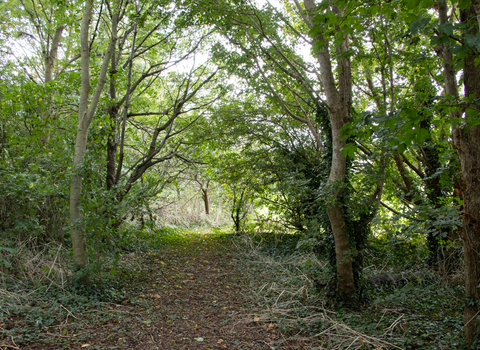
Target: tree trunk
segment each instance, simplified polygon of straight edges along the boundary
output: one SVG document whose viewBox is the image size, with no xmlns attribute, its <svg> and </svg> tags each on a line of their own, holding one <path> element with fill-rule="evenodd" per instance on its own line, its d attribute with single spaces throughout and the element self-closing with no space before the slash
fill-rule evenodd
<svg viewBox="0 0 480 350">
<path fill-rule="evenodd" d="M 108 133 L 107 146 L 107 164 L 106 185 L 108 191 L 117 183 L 116 178 L 116 165 L 117 143 L 117 134 L 116 136 L 118 114 L 119 108 L 117 101 L 116 85 L 117 61 L 115 50 L 118 38 L 117 31 L 118 30 L 116 21 L 112 21 L 112 44 L 113 48 L 111 57 L 110 80 L 110 96 L 112 103 L 109 108 L 109 115 L 110 129 Z"/>
<path fill-rule="evenodd" d="M 352 101 L 352 91 L 351 64 L 349 58 L 342 54 L 348 50 L 348 36 L 335 48 L 340 57 L 338 61 L 338 90 L 335 81 L 329 48 L 329 41 L 320 35 L 314 38 L 314 42 L 321 41 L 323 48 L 317 52 L 321 81 L 325 93 L 331 125 L 332 137 L 332 160 L 328 182 L 334 198 L 333 203 L 327 210 L 328 215 L 334 237 L 336 258 L 339 296 L 346 301 L 352 301 L 356 295 L 352 259 L 347 231 L 346 233 L 344 214 L 342 208 L 342 190 L 346 173 L 346 158 L 340 154 L 347 141 L 341 135 L 341 128 L 349 121 Z M 304 0 L 304 5 L 309 14 L 303 17 L 311 29 L 314 25 L 313 19 L 316 8 L 314 0 Z M 332 11 L 339 12 L 337 6 L 331 6 Z"/>
<path fill-rule="evenodd" d="M 47 51 L 44 56 L 45 72 L 44 81 L 46 85 L 53 80 L 53 72 L 55 68 L 55 63 L 58 53 L 58 49 L 61 39 L 64 28 L 63 26 L 59 26 L 56 30 L 55 34 L 52 40 L 51 46 L 47 47 Z M 42 113 L 42 121 L 46 122 L 52 113 L 52 109 L 53 93 L 48 106 L 47 105 L 47 110 Z M 44 145 L 49 141 L 50 137 L 50 129 L 47 124 L 43 131 L 43 135 L 41 139 L 42 144 Z"/>
<path fill-rule="evenodd" d="M 110 42 L 107 51 L 104 56 L 96 87 L 89 108 L 88 103 L 89 93 L 91 89 L 89 72 L 90 68 L 89 33 L 89 27 L 93 11 L 93 0 L 86 0 L 81 23 L 80 41 L 81 39 L 81 86 L 79 106 L 79 122 L 77 132 L 74 157 L 73 162 L 73 171 L 70 194 L 70 217 L 73 258 L 75 265 L 82 268 L 87 265 L 85 240 L 84 233 L 84 226 L 82 222 L 82 214 L 80 210 L 80 202 L 83 178 L 80 174 L 81 168 L 84 161 L 88 135 L 88 130 L 96 110 L 100 97 L 102 91 L 106 81 L 106 75 L 112 49 L 112 39 Z M 118 18 L 114 15 L 113 22 Z"/>
<path fill-rule="evenodd" d="M 115 103 L 109 108 L 109 115 L 110 129 L 108 133 L 107 146 L 107 162 L 106 185 L 107 189 L 109 190 L 113 188 L 117 182 L 116 181 L 116 156 L 117 152 L 116 131 L 116 127 L 118 115 L 118 108 Z"/>
<path fill-rule="evenodd" d="M 195 174 L 194 177 L 195 181 L 199 184 L 202 194 L 202 198 L 204 202 L 205 211 L 206 215 L 210 215 L 210 208 L 209 189 L 210 180 L 205 180 L 207 181 L 203 182 L 198 178 L 198 174 Z"/>
<path fill-rule="evenodd" d="M 473 125 L 466 112 L 464 118 L 467 128 L 457 130 L 454 134 L 462 171 L 462 178 L 464 187 L 463 196 L 464 209 L 462 233 L 464 248 L 465 278 L 465 292 L 468 299 L 464 310 L 465 338 L 467 346 L 471 346 L 478 335 L 476 331 L 477 327 L 477 317 L 479 310 L 479 299 L 480 261 L 479 257 L 480 249 L 480 126 Z M 480 98 L 480 67 L 475 65 L 476 53 L 470 52 L 464 59 L 464 65 L 463 69 L 465 96 L 471 96 L 475 99 Z M 460 18 L 462 23 L 471 25 L 468 34 L 476 35 L 479 31 L 474 6 L 460 11 Z M 476 110 L 474 118 L 479 118 Z M 470 113 L 474 111 L 466 110 Z"/>
<path fill-rule="evenodd" d="M 208 192 L 208 187 L 204 189 L 202 189 L 202 196 L 204 203 L 205 209 L 205 213 L 206 215 L 210 215 L 210 202 Z"/>
<path fill-rule="evenodd" d="M 346 140 L 342 139 L 340 131 L 344 124 L 342 118 L 333 114 L 335 113 L 330 113 L 330 119 L 332 126 L 332 162 L 328 181 L 335 197 L 333 205 L 327 211 L 334 238 L 337 268 L 338 286 L 340 294 L 340 298 L 347 301 L 353 300 L 355 293 L 355 286 L 353 268 L 348 236 L 345 229 L 345 223 L 341 200 L 341 195 L 346 173 L 346 158 L 342 156 L 341 151 L 346 144 Z"/>
</svg>

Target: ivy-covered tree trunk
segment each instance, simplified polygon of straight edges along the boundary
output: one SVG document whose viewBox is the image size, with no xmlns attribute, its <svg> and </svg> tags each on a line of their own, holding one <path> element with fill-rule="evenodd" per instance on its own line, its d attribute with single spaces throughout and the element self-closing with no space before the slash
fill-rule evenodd
<svg viewBox="0 0 480 350">
<path fill-rule="evenodd" d="M 463 116 L 466 127 L 455 129 L 453 135 L 460 161 L 463 186 L 463 200 L 464 210 L 462 222 L 462 237 L 464 249 L 465 277 L 465 291 L 467 299 L 464 312 L 465 338 L 467 345 L 471 346 L 478 338 L 477 329 L 480 293 L 479 287 L 480 273 L 480 260 L 479 256 L 480 250 L 480 126 L 472 123 L 479 118 L 478 111 L 467 109 Z M 474 63 L 478 55 L 471 48 L 464 59 L 463 71 L 465 96 L 471 97 L 475 100 L 480 99 L 480 67 Z M 458 93 L 454 71 L 451 64 L 452 54 L 446 42 L 443 47 L 442 51 L 445 81 L 445 90 L 447 95 L 458 98 Z M 477 18 L 480 13 L 476 13 L 474 5 L 460 11 L 460 19 L 467 29 L 466 35 L 477 35 L 479 31 L 479 25 Z M 446 2 L 442 0 L 439 4 L 439 17 L 442 24 L 448 22 Z M 462 117 L 461 113 L 457 112 L 453 117 Z"/>
</svg>

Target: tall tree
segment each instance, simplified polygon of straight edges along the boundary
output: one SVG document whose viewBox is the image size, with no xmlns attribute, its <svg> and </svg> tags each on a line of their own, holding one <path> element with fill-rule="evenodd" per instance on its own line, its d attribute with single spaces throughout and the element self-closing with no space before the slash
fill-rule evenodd
<svg viewBox="0 0 480 350">
<path fill-rule="evenodd" d="M 94 116 L 105 84 L 108 66 L 115 42 L 110 36 L 108 41 L 108 45 L 104 54 L 100 71 L 96 77 L 97 83 L 90 102 L 89 101 L 89 95 L 91 88 L 90 63 L 90 26 L 93 14 L 94 0 L 87 0 L 84 5 L 83 15 L 81 23 L 80 39 L 81 55 L 81 80 L 80 97 L 78 109 L 78 125 L 73 162 L 73 172 L 70 191 L 70 220 L 71 228 L 70 233 L 72 241 L 73 259 L 76 266 L 83 267 L 87 266 L 86 251 L 83 231 L 82 216 L 80 206 L 80 202 L 82 190 L 82 180 L 81 170 L 85 157 L 85 153 L 89 128 Z M 112 18 L 111 27 L 115 28 L 118 20 L 118 12 L 120 8 L 119 3 L 112 3 L 111 6 L 115 9 L 114 15 Z"/>
<path fill-rule="evenodd" d="M 465 331 L 465 339 L 469 346 L 478 338 L 477 323 L 477 316 L 479 311 L 480 293 L 479 283 L 480 279 L 480 261 L 478 253 L 480 248 L 480 128 L 478 121 L 480 117 L 478 107 L 468 108 L 460 115 L 456 115 L 452 117 L 460 117 L 464 125 L 456 128 L 454 132 L 454 138 L 461 165 L 463 188 L 463 222 L 462 237 L 464 245 L 465 277 L 465 291 L 467 299 L 464 315 Z M 471 5 L 460 6 L 460 19 L 463 29 L 462 37 L 466 51 L 463 57 L 464 96 L 467 103 L 480 100 L 480 68 L 478 61 L 480 56 L 478 51 L 480 7 L 478 1 L 474 1 Z M 458 91 L 455 84 L 456 80 L 451 64 L 451 51 L 448 41 L 443 46 L 443 51 L 445 86 L 445 92 L 454 99 L 458 98 Z M 439 9 L 440 21 L 443 25 L 447 24 L 446 17 L 446 3 L 442 1 Z M 470 44 L 474 37 L 477 44 Z"/>
<path fill-rule="evenodd" d="M 345 9 L 341 9 L 334 1 L 324 9 L 319 8 L 313 0 L 304 0 L 304 7 L 296 0 L 297 9 L 310 29 L 310 34 L 313 38 L 313 44 L 316 48 L 316 57 L 319 65 L 321 84 L 326 97 L 326 101 L 331 128 L 332 148 L 332 159 L 328 181 L 332 197 L 331 205 L 327 210 L 333 234 L 335 245 L 339 290 L 344 300 L 353 300 L 355 293 L 355 285 L 350 246 L 342 206 L 342 189 L 347 171 L 347 164 L 346 157 L 342 155 L 342 151 L 347 142 L 341 133 L 342 128 L 351 120 L 352 96 L 352 84 L 351 65 L 349 53 L 349 35 L 343 32 L 337 24 L 334 29 L 340 34 L 332 47 L 331 39 L 324 35 L 325 27 L 319 17 L 322 13 L 318 11 L 330 12 L 340 19 L 345 16 Z M 336 63 L 338 67 L 336 81 L 334 73 L 333 59 L 329 50 L 334 50 L 336 54 Z"/>
</svg>

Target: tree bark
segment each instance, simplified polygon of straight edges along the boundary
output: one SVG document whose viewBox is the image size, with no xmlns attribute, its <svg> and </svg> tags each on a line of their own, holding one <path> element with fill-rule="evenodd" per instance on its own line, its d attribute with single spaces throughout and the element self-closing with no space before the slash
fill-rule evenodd
<svg viewBox="0 0 480 350">
<path fill-rule="evenodd" d="M 200 185 L 200 187 L 202 194 L 202 198 L 204 202 L 205 211 L 206 215 L 210 215 L 210 205 L 209 192 L 209 188 L 210 180 L 206 180 L 206 182 L 204 183 L 198 179 L 198 174 L 195 174 L 194 178 L 196 182 Z"/>
<path fill-rule="evenodd" d="M 57 58 L 58 54 L 58 49 L 61 39 L 64 28 L 64 26 L 59 26 L 56 30 L 50 46 L 46 48 L 47 50 L 44 57 L 45 71 L 44 81 L 45 85 L 53 81 L 53 72 L 55 68 L 55 62 Z M 50 104 L 47 106 L 47 110 L 42 113 L 42 121 L 46 122 L 52 113 L 52 107 L 53 95 L 50 99 Z M 41 139 L 42 144 L 44 145 L 49 141 L 50 137 L 50 130 L 48 124 L 44 129 L 43 135 Z"/>
<path fill-rule="evenodd" d="M 341 129 L 350 119 L 350 114 L 352 102 L 352 83 L 350 59 L 343 54 L 348 50 L 348 36 L 335 48 L 341 58 L 337 60 L 338 68 L 338 90 L 335 81 L 329 48 L 329 41 L 320 35 L 314 38 L 314 42 L 321 41 L 324 47 L 317 52 L 321 81 L 326 97 L 332 132 L 332 160 L 328 182 L 334 198 L 333 203 L 327 210 L 334 238 L 338 280 L 338 287 L 340 298 L 346 301 L 352 301 L 356 295 L 352 259 L 348 237 L 345 227 L 345 222 L 341 199 L 342 189 L 345 179 L 347 167 L 346 158 L 342 156 L 341 152 L 347 141 L 341 136 Z M 313 25 L 313 15 L 316 10 L 315 0 L 304 0 L 304 7 L 309 12 L 304 18 L 311 29 Z M 337 6 L 331 6 L 332 11 L 339 13 Z"/>
<path fill-rule="evenodd" d="M 466 128 L 456 128 L 452 132 L 456 148 L 460 159 L 463 187 L 463 196 L 464 212 L 462 222 L 463 226 L 461 232 L 464 248 L 465 278 L 465 291 L 467 299 L 464 312 L 465 336 L 466 345 L 470 347 L 478 336 L 477 331 L 477 317 L 479 310 L 479 299 L 480 261 L 479 257 L 480 249 L 480 126 L 471 124 L 468 115 L 464 113 L 463 120 L 466 124 Z M 472 96 L 476 99 L 480 98 L 480 67 L 475 65 L 476 53 L 470 52 L 464 59 L 463 71 L 465 96 Z M 454 71 L 451 64 L 452 55 L 447 42 L 442 49 L 446 94 L 458 99 L 458 91 Z M 471 26 L 467 34 L 477 34 L 479 30 L 477 19 L 478 13 L 475 6 L 471 6 L 460 12 L 460 21 Z M 441 24 L 448 22 L 446 2 L 442 0 L 439 4 L 439 15 Z M 453 118 L 461 118 L 463 114 L 459 111 L 449 116 Z M 478 5 L 478 1 L 474 1 L 474 5 Z"/>
<path fill-rule="evenodd" d="M 465 113 L 466 130 L 462 130 L 456 134 L 459 146 L 458 151 L 461 165 L 463 182 L 465 187 L 463 198 L 464 203 L 463 228 L 462 236 L 464 243 L 465 281 L 465 289 L 467 300 L 464 312 L 465 334 L 466 343 L 469 347 L 478 336 L 476 331 L 477 317 L 479 309 L 479 298 L 480 260 L 479 256 L 480 250 L 480 126 L 471 124 L 469 117 Z M 480 67 L 475 65 L 476 54 L 470 53 L 464 60 L 464 88 L 466 97 L 472 96 L 476 99 L 480 98 Z M 478 26 L 476 22 L 476 13 L 472 5 L 468 8 L 460 11 L 461 22 L 471 24 L 471 29 L 468 34 L 478 34 Z"/>
<path fill-rule="evenodd" d="M 204 202 L 205 209 L 205 213 L 206 215 L 210 215 L 210 202 L 208 192 L 208 188 L 204 189 L 202 189 L 202 198 Z"/>
<path fill-rule="evenodd" d="M 84 226 L 82 222 L 82 214 L 80 210 L 80 203 L 83 179 L 80 173 L 85 157 L 89 126 L 94 116 L 100 97 L 101 93 L 106 82 L 106 76 L 111 53 L 113 48 L 111 39 L 103 60 L 96 87 L 89 107 L 88 104 L 88 99 L 91 88 L 90 81 L 90 72 L 89 27 L 91 21 L 93 10 L 93 0 L 86 0 L 81 25 L 80 39 L 81 43 L 81 85 L 79 107 L 79 122 L 77 132 L 73 162 L 73 173 L 71 182 L 70 197 L 70 222 L 71 228 L 70 233 L 72 241 L 73 259 L 75 265 L 81 268 L 87 265 L 85 238 L 84 235 Z"/>
<path fill-rule="evenodd" d="M 109 107 L 109 115 L 110 129 L 108 133 L 107 144 L 107 163 L 106 186 L 108 191 L 113 188 L 117 182 L 116 179 L 116 165 L 117 143 L 117 133 L 116 135 L 119 106 L 117 102 L 116 83 L 116 74 L 118 71 L 118 59 L 115 53 L 118 37 L 118 24 L 116 20 L 112 22 L 112 47 L 110 75 L 110 96 L 112 103 Z"/>
</svg>

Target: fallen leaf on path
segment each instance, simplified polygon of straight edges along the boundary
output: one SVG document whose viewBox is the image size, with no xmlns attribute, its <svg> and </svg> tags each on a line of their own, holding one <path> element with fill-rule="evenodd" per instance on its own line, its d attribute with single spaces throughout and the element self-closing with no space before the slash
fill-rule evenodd
<svg viewBox="0 0 480 350">
<path fill-rule="evenodd" d="M 225 341 L 221 339 L 220 339 L 216 342 L 219 344 L 223 343 Z"/>
<path fill-rule="evenodd" d="M 203 337 L 202 337 L 197 337 L 199 338 L 195 338 L 193 339 L 200 342 L 205 340 L 204 339 Z"/>
<path fill-rule="evenodd" d="M 154 297 L 158 299 L 162 297 L 158 294 L 157 293 Z"/>
<path fill-rule="evenodd" d="M 88 347 L 92 345 L 90 344 L 84 344 L 80 346 L 83 348 Z"/>
<path fill-rule="evenodd" d="M 254 317 L 254 322 L 259 322 L 260 320 L 261 319 L 257 316 Z"/>
</svg>

